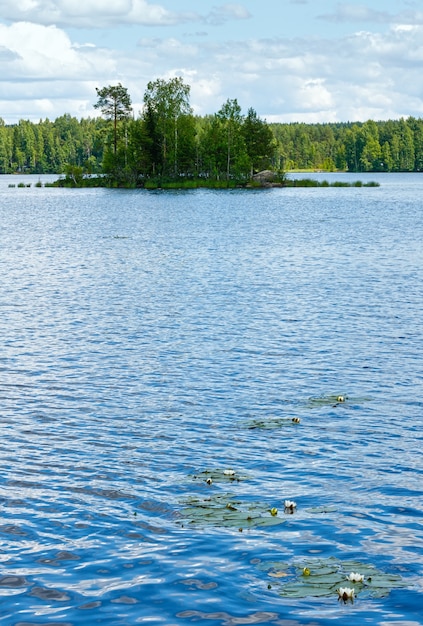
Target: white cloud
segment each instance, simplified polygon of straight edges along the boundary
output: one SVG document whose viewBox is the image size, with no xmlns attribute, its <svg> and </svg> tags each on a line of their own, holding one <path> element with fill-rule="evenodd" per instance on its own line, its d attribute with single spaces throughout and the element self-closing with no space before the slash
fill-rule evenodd
<svg viewBox="0 0 423 626">
<path fill-rule="evenodd" d="M 213 8 L 212 10 L 206 18 L 206 22 L 212 25 L 219 25 L 227 21 L 235 19 L 246 19 L 251 18 L 251 15 L 247 9 L 243 5 L 236 3 L 226 3 L 226 4 Z"/>
<path fill-rule="evenodd" d="M 207 15 L 202 15 L 197 11 L 170 11 L 160 4 L 149 2 L 145 0 L 114 0 L 110 2 L 103 0 L 19 0 L 0 0 L 0 6 L 2 19 L 12 21 L 27 21 L 44 25 L 55 25 L 61 27 L 79 27 L 95 29 L 126 24 L 149 26 L 173 26 L 179 24 L 193 22 L 205 22 L 212 25 L 220 25 L 228 21 L 246 19 L 252 17 L 247 9 L 240 3 L 228 3 L 214 7 Z"/>
<path fill-rule="evenodd" d="M 219 43 L 208 38 L 152 37 L 141 39 L 137 47 L 124 51 L 97 47 L 93 43 L 75 42 L 61 28 L 21 22 L 8 26 L 0 24 L 0 75 L 2 100 L 0 110 L 6 121 L 16 121 L 21 116 L 37 120 L 48 112 L 49 118 L 68 113 L 79 116 L 95 115 L 92 106 L 96 99 L 95 88 L 120 82 L 127 87 L 133 100 L 135 113 L 140 112 L 147 81 L 181 75 L 191 87 L 191 104 L 197 114 L 215 113 L 228 98 L 237 98 L 245 112 L 251 105 L 262 116 L 270 120 L 336 121 L 397 118 L 401 116 L 423 116 L 423 76 L 421 72 L 423 57 L 423 26 L 396 25 L 381 33 L 362 31 L 340 38 L 285 38 L 236 40 Z"/>
<path fill-rule="evenodd" d="M 1 117 L 8 121 L 14 122 L 21 118 L 37 120 L 44 116 L 55 117 L 68 113 L 78 116 L 93 116 L 92 104 L 95 100 L 95 87 L 114 82 L 125 80 L 120 73 L 120 66 L 125 64 L 120 54 L 113 51 L 92 46 L 74 46 L 69 37 L 64 31 L 54 26 L 45 26 L 24 22 L 18 22 L 10 26 L 0 25 L 0 40 L 3 44 L 0 50 L 0 76 L 1 92 L 0 105 Z"/>
<path fill-rule="evenodd" d="M 393 18 L 389 13 L 374 10 L 363 4 L 338 3 L 333 13 L 320 15 L 320 18 L 328 21 L 337 22 L 393 22 Z"/>
<path fill-rule="evenodd" d="M 414 26 L 419 24 L 423 25 L 423 12 L 415 10 L 406 10 L 395 13 L 390 13 L 386 11 L 378 11 L 364 4 L 342 3 L 338 3 L 333 12 L 319 15 L 317 19 L 335 23 L 367 23 L 373 25 L 376 23 L 382 24 L 399 25 L 407 25 Z"/>
<path fill-rule="evenodd" d="M 0 24 L 0 39 L 9 51 L 11 56 L 9 63 L 4 64 L 2 73 L 4 78 L 8 76 L 16 78 L 20 77 L 25 78 L 55 77 L 59 70 L 64 68 L 72 70 L 76 64 L 76 54 L 67 35 L 62 31 L 53 26 L 45 27 L 24 22 L 18 22 L 9 27 Z"/>
<path fill-rule="evenodd" d="M 188 44 L 183 42 L 176 38 L 161 39 L 159 38 L 142 38 L 137 44 L 142 48 L 146 59 L 151 61 L 168 56 L 171 58 L 173 63 L 176 61 L 181 63 L 181 60 L 195 59 L 199 53 L 199 47 L 194 44 Z"/>
<path fill-rule="evenodd" d="M 63 15 L 71 17 L 87 17 L 95 15 L 100 15 L 103 17 L 114 17 L 128 14 L 132 8 L 132 4 L 131 0 L 114 0 L 108 3 L 103 0 L 58 0 L 57 6 Z"/>
<path fill-rule="evenodd" d="M 13 21 L 29 21 L 40 24 L 47 25 L 99 28 L 121 24 L 137 24 L 150 26 L 167 25 L 172 25 L 193 20 L 200 20 L 200 16 L 196 13 L 175 12 L 169 11 L 159 4 L 153 4 L 143 0 L 114 0 L 110 2 L 103 0 L 23 0 L 18 2 L 14 0 L 1 0 L 0 5 L 3 19 Z"/>
</svg>

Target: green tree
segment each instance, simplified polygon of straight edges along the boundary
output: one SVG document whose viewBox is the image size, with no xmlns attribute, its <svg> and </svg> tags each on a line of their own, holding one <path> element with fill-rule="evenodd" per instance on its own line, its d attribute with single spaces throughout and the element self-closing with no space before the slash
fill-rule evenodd
<svg viewBox="0 0 423 626">
<path fill-rule="evenodd" d="M 406 120 L 408 125 L 412 131 L 414 136 L 414 140 L 415 162 L 414 167 L 415 171 L 423 171 L 423 121 L 420 119 L 416 119 L 411 117 Z"/>
<path fill-rule="evenodd" d="M 355 124 L 345 133 L 345 156 L 348 170 L 358 172 L 356 171 L 362 171 L 363 162 L 362 164 L 361 158 L 365 142 L 365 137 L 361 129 L 361 125 Z"/>
<path fill-rule="evenodd" d="M 415 163 L 415 153 L 413 132 L 407 122 L 402 118 L 399 122 L 400 146 L 400 171 L 413 171 Z"/>
<path fill-rule="evenodd" d="M 215 115 L 206 118 L 202 125 L 199 144 L 199 164 L 198 166 L 200 175 L 219 180 L 221 176 L 225 174 L 227 167 L 227 154 L 226 137 L 221 123 L 217 116 Z"/>
<path fill-rule="evenodd" d="M 144 109 L 143 114 L 146 126 L 151 142 L 151 152 L 155 161 L 161 161 L 158 163 L 161 174 L 168 174 L 172 172 L 175 177 L 180 173 L 180 159 L 183 154 L 183 150 L 194 150 L 194 141 L 187 142 L 186 132 L 192 137 L 195 133 L 195 123 L 189 101 L 190 93 L 190 86 L 184 83 L 182 77 L 176 77 L 168 80 L 158 79 L 148 83 L 144 96 Z M 154 147 L 157 143 L 160 145 L 161 153 L 159 160 Z M 181 139 L 181 130 L 185 135 Z"/>
<path fill-rule="evenodd" d="M 58 144 L 56 139 L 54 123 L 47 119 L 43 123 L 42 127 L 43 133 L 43 138 L 45 155 L 48 166 L 48 170 L 52 172 L 63 172 L 63 165 Z"/>
<path fill-rule="evenodd" d="M 11 155 L 9 149 L 9 136 L 8 130 L 5 125 L 4 120 L 0 117 L 0 173 L 4 174 L 9 171 L 9 164 Z"/>
<path fill-rule="evenodd" d="M 96 88 L 98 99 L 93 108 L 100 109 L 105 118 L 113 122 L 113 153 L 117 156 L 118 138 L 118 122 L 129 118 L 132 111 L 131 99 L 126 88 L 119 83 L 119 85 L 103 87 L 102 89 Z"/>
<path fill-rule="evenodd" d="M 276 144 L 273 134 L 266 122 L 260 119 L 254 109 L 250 108 L 247 113 L 242 126 L 242 134 L 244 138 L 246 150 L 251 166 L 251 175 L 255 171 L 263 170 L 271 166 L 275 154 Z"/>
<path fill-rule="evenodd" d="M 345 146 L 343 143 L 339 143 L 337 146 L 335 153 L 335 157 L 334 161 L 336 169 L 341 170 L 345 170 L 347 166 L 346 159 L 346 155 Z"/>
<path fill-rule="evenodd" d="M 385 141 L 382 146 L 381 151 L 382 170 L 390 172 L 393 168 L 393 162 L 390 145 L 387 140 Z"/>
<path fill-rule="evenodd" d="M 377 124 L 373 121 L 369 120 L 360 128 L 360 134 L 363 138 L 362 143 L 363 143 L 359 162 L 361 171 L 379 171 L 383 169 L 381 156 L 382 154 L 379 139 L 379 132 Z"/>
<path fill-rule="evenodd" d="M 243 122 L 243 118 L 241 112 L 241 108 L 236 99 L 228 99 L 222 106 L 216 115 L 225 134 L 226 140 L 226 177 L 228 181 L 233 173 L 234 167 L 236 158 L 238 161 L 237 165 L 241 165 L 242 170 L 242 162 L 244 159 L 244 165 L 247 156 L 245 142 L 241 132 L 241 127 Z M 239 170 L 241 168 L 234 168 Z"/>
<path fill-rule="evenodd" d="M 401 152 L 400 143 L 400 135 L 395 131 L 389 143 L 391 155 L 392 165 L 392 171 L 400 171 L 400 150 Z"/>
</svg>

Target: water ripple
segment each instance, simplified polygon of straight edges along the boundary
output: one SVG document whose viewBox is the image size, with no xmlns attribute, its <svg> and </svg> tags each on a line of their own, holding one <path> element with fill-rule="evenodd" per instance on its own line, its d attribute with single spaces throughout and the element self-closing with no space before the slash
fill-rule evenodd
<svg viewBox="0 0 423 626">
<path fill-rule="evenodd" d="M 0 233 L 0 306 L 4 339 L 0 363 L 1 422 L 0 541 L 0 621 L 15 626 L 42 624 L 66 626 L 99 622 L 116 626 L 147 621 L 168 626 L 203 622 L 211 625 L 274 624 L 289 626 L 314 623 L 421 624 L 423 529 L 421 442 L 423 327 L 420 311 L 423 292 L 422 252 L 415 235 L 422 230 L 421 178 L 413 178 L 404 190 L 394 175 L 378 189 L 269 190 L 262 193 L 228 192 L 151 193 L 110 190 L 0 189 L 2 229 Z M 402 586 L 379 598 L 357 597 L 353 605 L 343 605 L 336 597 L 283 597 L 261 566 L 265 562 L 312 563 L 319 559 L 355 560 L 401 578 Z M 182 513 L 191 498 L 204 501 L 204 509 L 221 496 L 265 512 L 276 508 L 283 524 L 240 528 L 213 523 L 193 524 Z M 234 471 L 246 479 L 207 482 L 197 478 L 205 471 Z M 284 513 L 285 498 L 298 504 L 293 515 Z"/>
</svg>

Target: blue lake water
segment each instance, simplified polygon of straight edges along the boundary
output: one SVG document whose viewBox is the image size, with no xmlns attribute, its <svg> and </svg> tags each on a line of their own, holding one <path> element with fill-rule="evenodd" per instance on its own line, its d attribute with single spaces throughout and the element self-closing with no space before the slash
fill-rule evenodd
<svg viewBox="0 0 423 626">
<path fill-rule="evenodd" d="M 0 622 L 9 625 L 145 624 L 227 626 L 248 624 L 303 625 L 423 625 L 423 320 L 423 175 L 352 175 L 348 178 L 380 180 L 380 188 L 342 188 L 167 192 L 35 188 L 38 177 L 25 177 L 32 187 L 8 187 L 20 177 L 0 176 L 0 302 L 2 345 L 0 353 Z M 338 599 L 337 587 L 355 588 L 355 602 Z M 346 580 L 351 572 L 366 573 L 363 584 Z M 293 511 L 285 509 L 284 500 L 296 501 Z M 334 574 L 343 582 L 332 585 Z"/>
</svg>

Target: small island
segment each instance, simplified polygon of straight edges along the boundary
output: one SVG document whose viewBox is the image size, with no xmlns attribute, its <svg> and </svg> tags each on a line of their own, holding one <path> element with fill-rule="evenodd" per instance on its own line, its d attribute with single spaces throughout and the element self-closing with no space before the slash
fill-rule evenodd
<svg viewBox="0 0 423 626">
<path fill-rule="evenodd" d="M 213 189 L 286 187 L 379 186 L 374 182 L 364 184 L 360 181 L 331 183 L 310 178 L 302 179 L 290 178 L 283 169 L 274 134 L 265 120 L 260 119 L 252 107 L 244 116 L 236 99 L 228 99 L 216 114 L 203 118 L 195 117 L 189 102 L 190 88 L 181 78 L 173 78 L 167 81 L 160 79 L 148 83 L 144 98 L 144 108 L 137 120 L 132 117 L 131 99 L 126 88 L 120 84 L 96 89 L 98 98 L 94 106 L 104 115 L 104 150 L 101 173 L 93 175 L 91 169 L 67 164 L 65 177 L 57 181 L 57 186 L 76 187 L 104 186 L 114 188 L 177 189 L 209 188 Z"/>
<path fill-rule="evenodd" d="M 422 172 L 423 150 L 420 138 L 423 131 L 423 121 L 412 118 L 379 122 L 371 121 L 318 124 L 266 122 L 250 107 L 245 114 L 236 99 L 228 99 L 216 113 L 203 116 L 196 115 L 190 104 L 190 86 L 179 77 L 168 80 L 160 79 L 148 83 L 140 112 L 135 115 L 129 93 L 121 84 L 97 88 L 93 106 L 101 115 L 79 120 L 66 113 L 53 121 L 47 119 L 34 123 L 24 119 L 10 126 L 0 122 L 0 174 L 56 174 L 61 177 L 53 185 L 71 187 L 90 187 L 162 189 L 193 189 L 202 187 L 216 189 L 246 188 L 250 189 L 276 187 L 378 186 L 376 182 L 343 181 L 343 173 L 396 172 Z M 340 180 L 330 182 L 309 176 L 316 172 L 341 173 Z"/>
</svg>

